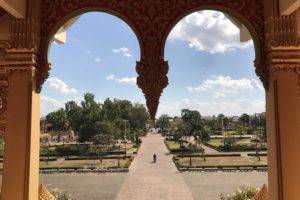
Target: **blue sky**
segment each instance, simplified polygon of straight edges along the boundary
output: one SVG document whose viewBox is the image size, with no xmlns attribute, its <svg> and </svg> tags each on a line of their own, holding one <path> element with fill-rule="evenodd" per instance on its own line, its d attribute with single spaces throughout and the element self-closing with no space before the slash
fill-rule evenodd
<svg viewBox="0 0 300 200">
<path fill-rule="evenodd" d="M 251 113 L 263 112 L 265 108 L 265 98 L 262 86 L 254 72 L 253 62 L 254 58 L 254 48 L 252 42 L 244 43 L 239 43 L 239 31 L 222 13 L 211 11 L 202 11 L 190 15 L 185 18 L 174 28 L 169 37 L 166 45 L 165 56 L 169 63 L 169 85 L 165 90 L 161 98 L 158 115 L 166 113 L 170 115 L 179 115 L 182 108 L 198 109 L 202 115 L 215 115 L 222 113 L 229 115 L 239 115 L 243 113 Z M 52 67 L 49 78 L 44 85 L 41 96 L 42 102 L 42 116 L 63 106 L 65 102 L 71 99 L 80 102 L 84 93 L 91 92 L 95 94 L 97 101 L 103 101 L 106 97 L 128 99 L 134 102 L 146 103 L 141 91 L 135 84 L 137 75 L 135 69 L 136 63 L 140 56 L 139 46 L 136 36 L 127 24 L 118 18 L 108 14 L 92 12 L 82 15 L 79 19 L 67 32 L 67 43 L 62 45 L 53 43 L 50 48 L 49 59 Z"/>
</svg>

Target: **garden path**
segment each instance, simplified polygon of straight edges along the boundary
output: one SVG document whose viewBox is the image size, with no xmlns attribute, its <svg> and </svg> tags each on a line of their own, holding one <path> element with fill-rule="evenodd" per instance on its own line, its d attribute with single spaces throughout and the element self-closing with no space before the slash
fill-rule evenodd
<svg viewBox="0 0 300 200">
<path fill-rule="evenodd" d="M 172 160 L 172 155 L 169 155 L 166 147 L 164 143 L 164 138 L 157 134 L 153 134 L 149 133 L 147 137 L 143 138 L 143 142 L 138 154 L 135 158 L 130 168 L 130 171 L 125 180 L 117 196 L 117 200 L 165 200 L 193 200 L 192 195 L 183 177 L 177 170 Z M 152 163 L 152 159 L 154 152 L 158 158 L 156 163 Z"/>
</svg>

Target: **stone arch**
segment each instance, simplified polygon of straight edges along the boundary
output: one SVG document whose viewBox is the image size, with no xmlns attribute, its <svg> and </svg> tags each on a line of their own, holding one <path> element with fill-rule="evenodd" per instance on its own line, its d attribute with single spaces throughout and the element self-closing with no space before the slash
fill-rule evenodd
<svg viewBox="0 0 300 200">
<path fill-rule="evenodd" d="M 219 10 L 239 19 L 250 31 L 255 41 L 257 49 L 257 59 L 255 60 L 256 72 L 260 77 L 265 86 L 267 85 L 267 71 L 264 67 L 264 6 L 262 0 L 228 0 L 224 1 L 216 0 L 203 0 L 199 1 L 191 0 L 166 0 L 162 1 L 158 0 L 122 0 L 87 0 L 83 1 L 79 0 L 43 0 L 42 5 L 41 49 L 40 58 L 40 69 L 38 69 L 37 84 L 39 89 L 47 77 L 49 68 L 47 61 L 47 46 L 49 39 L 64 19 L 70 16 L 82 13 L 85 11 L 101 11 L 113 14 L 127 22 L 135 33 L 140 43 L 141 55 L 141 59 L 137 64 L 136 69 L 138 74 L 137 83 L 142 90 L 145 96 L 147 105 L 151 118 L 155 119 L 160 97 L 164 89 L 168 84 L 168 64 L 164 59 L 164 52 L 165 42 L 170 31 L 179 20 L 190 13 L 203 9 L 212 9 Z"/>
<path fill-rule="evenodd" d="M 122 21 L 126 23 L 131 29 L 134 33 L 138 41 L 140 46 L 141 56 L 143 55 L 142 50 L 142 45 L 139 32 L 138 32 L 133 24 L 125 17 L 116 12 L 113 11 L 100 8 L 83 8 L 85 9 L 80 9 L 73 12 L 67 15 L 56 23 L 53 27 L 48 35 L 48 36 L 45 41 L 46 42 L 44 47 L 46 48 L 49 47 L 51 40 L 55 34 L 59 29 L 65 23 L 69 20 L 75 17 L 91 12 L 98 12 L 105 13 L 109 14 L 118 18 Z M 48 52 L 48 49 L 45 50 Z"/>
<path fill-rule="evenodd" d="M 140 32 L 136 26 L 128 16 L 117 9 L 113 8 L 113 5 L 101 5 L 101 3 L 85 2 L 81 3 L 80 1 L 70 3 L 67 1 L 62 0 L 57 3 L 53 3 L 53 1 L 47 1 L 47 0 L 42 3 L 42 14 L 41 37 L 40 55 L 39 57 L 41 65 L 38 70 L 37 83 L 39 87 L 39 90 L 41 90 L 42 85 L 48 76 L 49 70 L 50 68 L 48 60 L 48 55 L 50 43 L 54 36 L 61 26 L 69 20 L 77 16 L 90 12 L 100 12 L 109 14 L 118 18 L 124 22 L 130 27 L 137 39 L 139 43 L 140 49 L 140 56 L 142 57 L 144 53 L 144 50 Z"/>
</svg>

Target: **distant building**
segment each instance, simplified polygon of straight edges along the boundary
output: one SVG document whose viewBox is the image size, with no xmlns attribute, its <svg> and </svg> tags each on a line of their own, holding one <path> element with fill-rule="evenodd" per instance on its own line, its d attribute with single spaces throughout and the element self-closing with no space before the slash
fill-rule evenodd
<svg viewBox="0 0 300 200">
<path fill-rule="evenodd" d="M 231 118 L 233 122 L 238 122 L 239 120 L 239 116 L 232 116 Z"/>
</svg>

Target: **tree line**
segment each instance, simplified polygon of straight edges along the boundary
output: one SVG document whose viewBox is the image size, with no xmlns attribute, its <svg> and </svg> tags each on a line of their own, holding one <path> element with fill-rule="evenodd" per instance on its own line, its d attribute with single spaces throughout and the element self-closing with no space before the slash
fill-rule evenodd
<svg viewBox="0 0 300 200">
<path fill-rule="evenodd" d="M 266 120 L 264 115 L 255 115 L 251 116 L 247 114 L 243 114 L 235 121 L 232 117 L 228 117 L 223 114 L 219 114 L 217 117 L 213 117 L 209 119 L 202 117 L 199 111 L 195 110 L 183 109 L 180 117 L 171 117 L 165 114 L 160 116 L 156 123 L 156 127 L 161 129 L 163 133 L 169 132 L 175 137 L 194 136 L 203 139 L 209 139 L 210 134 L 218 132 L 226 131 L 230 131 L 237 135 L 252 134 L 256 134 L 261 140 L 266 141 Z"/>
<path fill-rule="evenodd" d="M 53 131 L 57 132 L 62 131 L 73 130 L 78 137 L 78 141 L 81 142 L 92 141 L 95 136 L 100 135 L 105 135 L 113 137 L 115 139 L 124 139 L 125 136 L 128 139 L 135 139 L 145 133 L 149 116 L 147 110 L 144 105 L 137 103 L 133 103 L 127 100 L 114 99 L 112 100 L 108 98 L 102 103 L 95 102 L 95 95 L 91 93 L 86 93 L 83 100 L 79 105 L 74 101 L 68 101 L 65 105 L 65 107 L 50 113 L 46 117 L 46 123 L 51 123 Z"/>
</svg>

